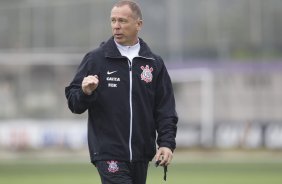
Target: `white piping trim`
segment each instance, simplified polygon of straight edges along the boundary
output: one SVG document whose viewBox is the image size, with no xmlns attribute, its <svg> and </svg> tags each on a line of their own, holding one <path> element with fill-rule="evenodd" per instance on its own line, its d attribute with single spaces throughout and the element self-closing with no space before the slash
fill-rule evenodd
<svg viewBox="0 0 282 184">
<path fill-rule="evenodd" d="M 130 160 L 131 163 L 132 159 L 132 127 L 133 119 L 132 104 L 132 62 L 129 60 L 128 59 L 129 69 L 130 69 L 129 72 L 130 81 L 129 96 L 130 113 L 130 128 L 129 143 Z"/>
</svg>

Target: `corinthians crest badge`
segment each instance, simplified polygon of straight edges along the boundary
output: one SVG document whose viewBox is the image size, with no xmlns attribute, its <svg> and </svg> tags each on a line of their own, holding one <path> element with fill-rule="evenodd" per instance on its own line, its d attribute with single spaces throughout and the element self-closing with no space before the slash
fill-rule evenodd
<svg viewBox="0 0 282 184">
<path fill-rule="evenodd" d="M 109 164 L 108 170 L 109 172 L 114 173 L 118 171 L 119 169 L 118 164 L 117 166 L 117 161 L 112 161 L 114 160 L 110 161 L 107 161 L 108 166 Z"/>
<path fill-rule="evenodd" d="M 145 81 L 147 83 L 152 82 L 153 76 L 152 74 L 153 68 L 148 66 L 147 64 L 144 68 L 144 66 L 139 67 L 144 71 L 141 73 L 141 80 Z"/>
</svg>

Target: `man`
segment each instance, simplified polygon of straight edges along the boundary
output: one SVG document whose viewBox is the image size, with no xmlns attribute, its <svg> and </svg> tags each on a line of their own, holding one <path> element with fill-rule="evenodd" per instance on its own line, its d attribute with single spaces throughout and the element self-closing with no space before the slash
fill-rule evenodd
<svg viewBox="0 0 282 184">
<path fill-rule="evenodd" d="M 138 33 L 141 29 L 143 21 L 141 12 L 139 7 L 134 1 L 119 1 L 113 7 L 111 13 L 111 24 L 113 37 L 103 44 L 97 49 L 86 54 L 72 82 L 65 90 L 70 110 L 74 113 L 80 114 L 88 110 L 88 142 L 91 161 L 97 168 L 103 184 L 109 183 L 126 184 L 142 184 L 146 183 L 148 163 L 155 155 L 155 160 L 159 161 L 159 165 L 166 166 L 171 162 L 175 147 L 176 125 L 178 120 L 175 108 L 175 103 L 171 81 L 162 59 L 153 53 L 142 39 L 138 37 Z M 156 153 L 156 131 L 158 135 L 157 140 L 158 148 Z"/>
</svg>

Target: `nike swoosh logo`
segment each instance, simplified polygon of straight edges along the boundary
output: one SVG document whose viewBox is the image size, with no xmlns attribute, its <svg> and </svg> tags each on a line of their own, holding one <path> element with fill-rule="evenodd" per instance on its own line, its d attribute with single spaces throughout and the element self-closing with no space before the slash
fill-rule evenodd
<svg viewBox="0 0 282 184">
<path fill-rule="evenodd" d="M 118 71 L 110 71 L 112 72 L 108 71 L 107 70 L 107 74 L 110 75 L 116 72 Z"/>
</svg>

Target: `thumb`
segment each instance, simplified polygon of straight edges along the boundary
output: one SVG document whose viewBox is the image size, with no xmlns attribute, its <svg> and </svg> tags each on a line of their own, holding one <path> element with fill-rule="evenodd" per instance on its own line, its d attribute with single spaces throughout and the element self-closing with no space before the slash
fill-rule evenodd
<svg viewBox="0 0 282 184">
<path fill-rule="evenodd" d="M 96 75 L 93 76 L 98 79 L 100 78 Z"/>
</svg>

